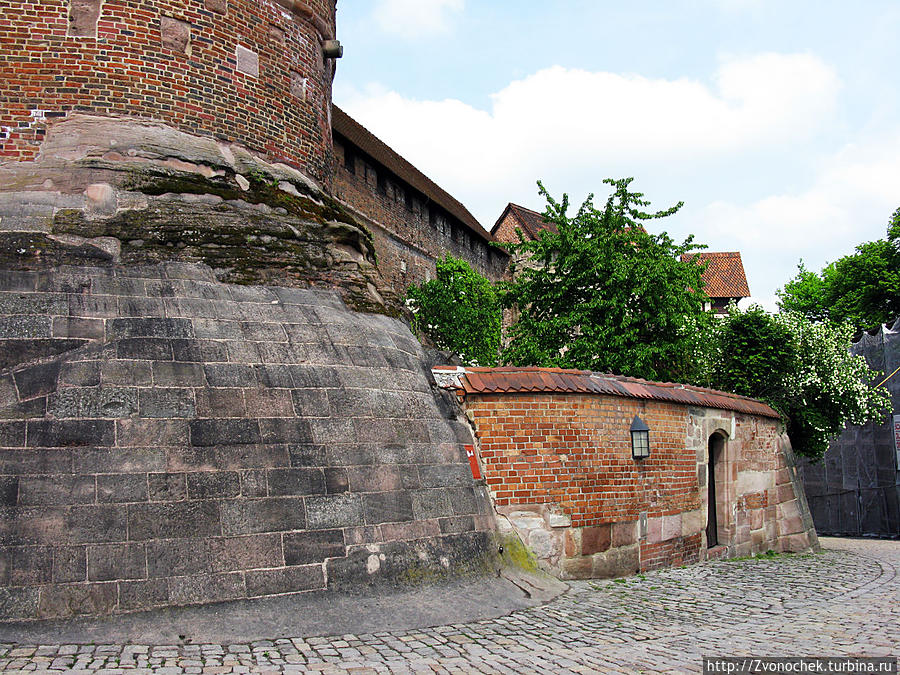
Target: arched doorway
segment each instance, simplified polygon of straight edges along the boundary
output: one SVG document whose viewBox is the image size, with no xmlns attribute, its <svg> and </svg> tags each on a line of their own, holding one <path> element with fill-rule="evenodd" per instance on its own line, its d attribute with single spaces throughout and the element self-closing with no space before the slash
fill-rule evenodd
<svg viewBox="0 0 900 675">
<path fill-rule="evenodd" d="M 721 520 L 721 505 L 724 500 L 722 490 L 724 486 L 719 484 L 724 474 L 722 467 L 724 459 L 725 437 L 720 433 L 713 433 L 708 440 L 707 471 L 707 500 L 708 508 L 706 534 L 707 542 L 707 548 L 710 549 L 720 544 L 719 527 Z M 717 474 L 720 480 L 717 482 Z"/>
</svg>

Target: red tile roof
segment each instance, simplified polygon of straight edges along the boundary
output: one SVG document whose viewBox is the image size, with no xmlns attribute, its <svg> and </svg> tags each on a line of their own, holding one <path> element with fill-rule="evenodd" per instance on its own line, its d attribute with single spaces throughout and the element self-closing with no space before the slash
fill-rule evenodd
<svg viewBox="0 0 900 675">
<path fill-rule="evenodd" d="M 508 215 L 512 216 L 525 235 L 532 240 L 536 240 L 539 231 L 546 229 L 556 233 L 557 229 L 556 224 L 544 222 L 543 214 L 537 212 L 515 204 L 509 203 L 504 211 L 493 227 L 490 233 L 495 234 L 500 225 Z"/>
<path fill-rule="evenodd" d="M 568 393 L 599 394 L 663 401 L 695 406 L 722 409 L 774 418 L 780 417 L 776 411 L 766 404 L 754 399 L 716 390 L 672 383 L 654 382 L 641 379 L 584 371 L 553 368 L 532 368 L 499 367 L 495 368 L 465 368 L 459 379 L 462 388 L 466 394 Z"/>
<path fill-rule="evenodd" d="M 409 185 L 440 206 L 462 223 L 479 238 L 486 241 L 494 241 L 494 237 L 486 231 L 465 206 L 445 191 L 400 155 L 337 106 L 332 105 L 332 130 L 344 138 Z"/>
<path fill-rule="evenodd" d="M 690 260 L 696 258 L 700 262 L 705 262 L 709 263 L 702 277 L 705 283 L 704 292 L 711 298 L 741 298 L 750 296 L 749 288 L 741 258 L 741 254 L 737 252 L 702 252 L 695 254 L 686 254 L 682 260 Z"/>
</svg>

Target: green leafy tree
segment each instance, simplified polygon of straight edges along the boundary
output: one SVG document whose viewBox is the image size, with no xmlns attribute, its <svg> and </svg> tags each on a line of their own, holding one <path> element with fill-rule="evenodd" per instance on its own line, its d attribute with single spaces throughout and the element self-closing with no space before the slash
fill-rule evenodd
<svg viewBox="0 0 900 675">
<path fill-rule="evenodd" d="M 763 310 L 759 305 L 753 305 L 745 313 L 732 306 L 716 332 L 715 339 L 719 345 L 718 359 L 712 366 L 715 387 L 747 396 L 777 402 L 786 390 L 789 376 L 796 371 L 798 356 L 795 337 L 788 326 Z"/>
<path fill-rule="evenodd" d="M 895 320 L 900 314 L 900 253 L 893 242 L 886 240 L 878 240 L 857 246 L 855 255 L 843 257 L 828 267 L 823 273 L 826 283 L 825 299 L 830 305 L 829 316 L 832 320 L 849 321 L 860 329 Z"/>
<path fill-rule="evenodd" d="M 467 262 L 448 255 L 436 263 L 436 279 L 409 288 L 407 300 L 414 317 L 414 329 L 418 332 L 427 334 L 439 348 L 455 351 L 468 365 L 493 366 L 497 364 L 500 343 L 502 310 L 497 293 L 489 281 L 473 269 Z"/>
<path fill-rule="evenodd" d="M 823 277 L 816 273 L 807 269 L 801 259 L 798 268 L 798 273 L 792 280 L 786 283 L 783 289 L 776 292 L 779 298 L 779 307 L 782 311 L 798 313 L 813 321 L 823 321 L 829 318 L 828 307 L 822 302 L 825 294 L 826 283 Z"/>
<path fill-rule="evenodd" d="M 540 192 L 548 202 L 543 218 L 556 226 L 556 232 L 545 229 L 534 242 L 524 239 L 504 246 L 522 262 L 514 272 L 514 280 L 505 287 L 504 304 L 518 309 L 518 317 L 509 332 L 509 342 L 501 357 L 512 365 L 579 368 L 657 379 L 687 379 L 695 375 L 698 326 L 710 321 L 703 309 L 702 267 L 694 262 L 682 262 L 681 255 L 706 247 L 695 245 L 691 237 L 677 244 L 666 233 L 652 234 L 644 230 L 643 223 L 675 214 L 683 203 L 662 211 L 647 213 L 642 193 L 629 192 L 630 179 L 603 181 L 614 188 L 603 209 L 597 210 L 590 195 L 573 217 L 568 215 L 569 201 L 566 195 L 557 203 L 538 182 Z"/>
<path fill-rule="evenodd" d="M 896 246 L 900 249 L 900 207 L 898 207 L 891 216 L 888 227 L 888 239 Z"/>
<path fill-rule="evenodd" d="M 784 311 L 798 312 L 812 321 L 830 320 L 839 322 L 848 321 L 858 329 L 864 329 L 895 320 L 900 314 L 900 209 L 896 210 L 890 220 L 887 238 L 861 244 L 856 247 L 855 253 L 841 258 L 825 267 L 819 275 L 809 271 L 801 263 L 796 277 L 790 281 L 778 292 L 780 308 Z"/>
<path fill-rule="evenodd" d="M 712 386 L 767 401 L 786 417 L 788 432 L 796 452 L 817 459 L 823 455 L 829 444 L 843 429 L 846 424 L 861 424 L 882 419 L 891 405 L 886 389 L 871 386 L 877 373 L 869 369 L 863 357 L 850 354 L 849 347 L 854 328 L 850 323 L 813 322 L 798 313 L 768 314 L 755 305 L 743 313 L 733 307 L 715 335 L 719 359 L 713 367 Z"/>
</svg>

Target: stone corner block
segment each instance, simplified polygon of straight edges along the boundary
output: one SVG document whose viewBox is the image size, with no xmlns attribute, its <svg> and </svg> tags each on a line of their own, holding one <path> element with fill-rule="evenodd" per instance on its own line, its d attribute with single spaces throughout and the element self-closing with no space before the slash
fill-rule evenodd
<svg viewBox="0 0 900 675">
<path fill-rule="evenodd" d="M 547 512 L 545 520 L 550 528 L 566 528 L 571 526 L 571 515 L 561 513 Z"/>
</svg>

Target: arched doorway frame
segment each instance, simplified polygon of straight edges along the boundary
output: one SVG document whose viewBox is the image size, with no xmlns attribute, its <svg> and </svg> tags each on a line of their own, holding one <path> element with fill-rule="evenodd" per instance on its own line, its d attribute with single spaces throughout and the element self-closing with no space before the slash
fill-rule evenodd
<svg viewBox="0 0 900 675">
<path fill-rule="evenodd" d="M 731 458 L 729 456 L 729 435 L 723 428 L 717 428 L 707 436 L 706 449 L 706 493 L 704 501 L 706 506 L 707 522 L 705 533 L 707 550 L 720 547 L 728 549 L 733 545 L 733 515 L 732 511 L 734 484 Z"/>
</svg>

